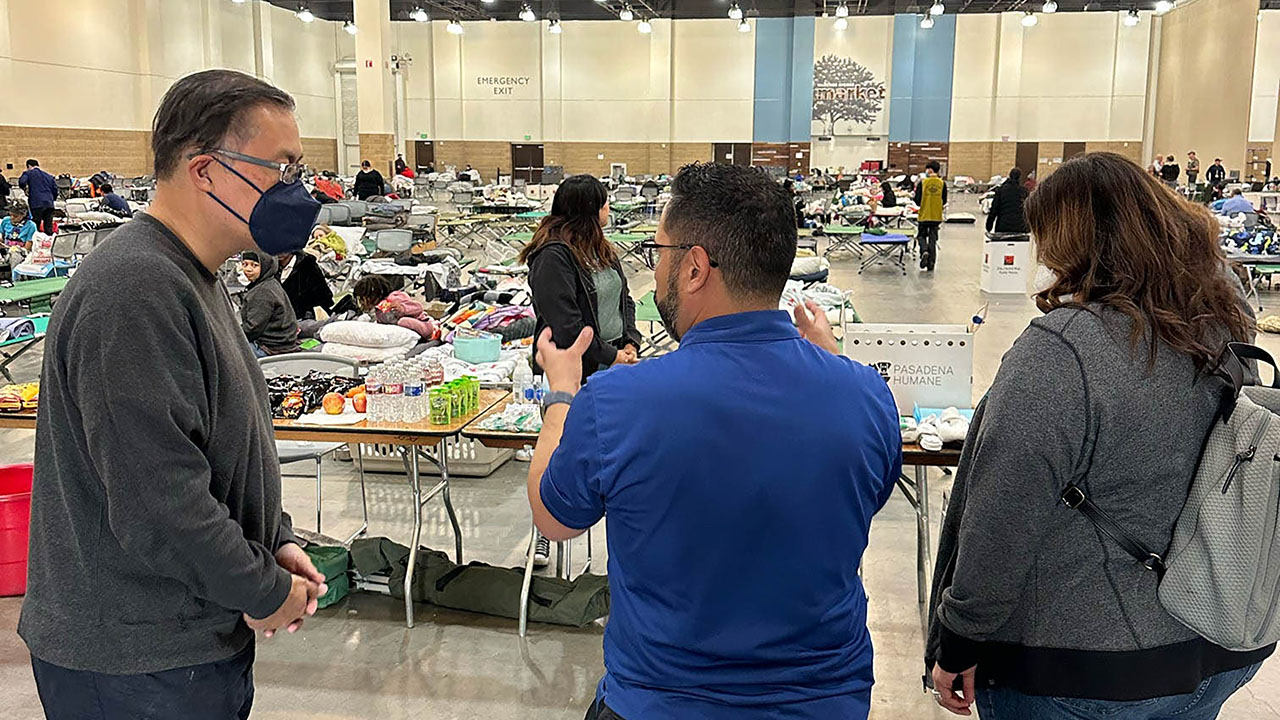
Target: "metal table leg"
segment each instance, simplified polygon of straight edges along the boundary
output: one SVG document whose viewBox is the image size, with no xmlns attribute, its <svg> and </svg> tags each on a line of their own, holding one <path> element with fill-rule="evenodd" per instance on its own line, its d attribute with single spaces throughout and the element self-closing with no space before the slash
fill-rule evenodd
<svg viewBox="0 0 1280 720">
<path fill-rule="evenodd" d="M 409 629 L 414 627 L 414 611 L 412 593 L 413 579 L 422 526 L 422 499 L 417 448 L 411 447 L 407 449 L 405 461 L 413 499 L 413 530 L 404 582 L 404 595 L 406 618 L 406 625 Z"/>
<path fill-rule="evenodd" d="M 463 545 L 459 522 L 450 497 L 450 481 L 448 471 L 448 448 L 449 438 L 443 438 L 437 449 L 438 456 L 437 463 L 441 473 L 442 496 L 444 505 L 455 536 L 455 562 L 459 565 L 463 565 Z"/>
<path fill-rule="evenodd" d="M 916 466 L 914 470 L 916 488 L 917 508 L 918 578 L 918 600 L 922 605 L 927 601 L 929 574 L 931 563 L 931 552 L 929 518 L 929 504 L 927 468 L 922 466 Z"/>
<path fill-rule="evenodd" d="M 528 617 L 528 605 L 532 579 L 534 571 L 534 558 L 537 532 L 536 527 L 531 524 L 531 533 L 526 555 L 526 563 L 520 598 L 519 634 L 522 638 L 526 636 Z"/>
</svg>

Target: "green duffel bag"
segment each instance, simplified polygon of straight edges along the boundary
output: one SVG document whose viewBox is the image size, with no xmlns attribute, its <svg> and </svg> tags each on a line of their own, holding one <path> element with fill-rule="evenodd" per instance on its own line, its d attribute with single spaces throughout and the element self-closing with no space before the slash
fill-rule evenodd
<svg viewBox="0 0 1280 720">
<path fill-rule="evenodd" d="M 345 548 L 338 546 L 322 546 L 310 545 L 304 549 L 317 569 L 326 578 L 327 592 L 318 599 L 318 607 L 323 608 L 333 605 L 347 596 L 350 591 L 350 582 L 348 572 L 350 565 L 350 554 Z"/>
<path fill-rule="evenodd" d="M 445 553 L 422 548 L 417 555 L 412 594 L 414 600 L 452 609 L 475 612 L 513 619 L 519 618 L 519 601 L 524 568 L 500 568 L 477 562 L 458 567 Z M 610 605 L 607 576 L 584 574 L 571 581 L 551 577 L 535 576 L 531 583 L 529 617 L 531 621 L 577 627 L 583 627 L 608 614 Z M 352 562 L 362 575 L 387 574 L 392 596 L 402 598 L 408 549 L 384 538 L 354 541 L 351 552 Z"/>
</svg>

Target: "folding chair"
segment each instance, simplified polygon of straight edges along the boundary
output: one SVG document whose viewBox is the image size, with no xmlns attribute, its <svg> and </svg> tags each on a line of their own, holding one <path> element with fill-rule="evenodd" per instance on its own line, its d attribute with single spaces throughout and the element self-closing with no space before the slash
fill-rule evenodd
<svg viewBox="0 0 1280 720">
<path fill-rule="evenodd" d="M 315 221 L 316 225 L 331 225 L 333 222 L 333 216 L 329 205 L 323 205 L 320 209 Z"/>
<path fill-rule="evenodd" d="M 65 211 L 68 217 L 77 217 L 81 214 L 88 212 L 92 209 L 89 201 L 79 200 L 67 200 L 65 207 Z"/>
<path fill-rule="evenodd" d="M 360 200 L 350 200 L 339 204 L 345 206 L 349 211 L 351 220 L 358 225 L 367 213 L 368 209 L 368 202 Z"/>
<path fill-rule="evenodd" d="M 319 353 L 292 353 L 261 358 L 259 363 L 265 377 L 275 377 L 281 375 L 305 375 L 313 370 L 354 378 L 359 376 L 359 366 L 357 362 L 341 357 Z M 331 442 L 279 441 L 275 444 L 280 465 L 311 460 L 315 462 L 316 492 L 316 532 L 321 534 L 322 506 L 322 458 L 348 445 L 344 443 Z M 362 512 L 363 521 L 361 527 L 344 542 L 348 545 L 356 538 L 366 533 L 368 529 L 368 510 L 360 445 L 356 443 L 350 446 L 361 488 Z"/>
<path fill-rule="evenodd" d="M 411 249 L 413 242 L 413 233 L 410 229 L 397 228 L 379 230 L 374 233 L 374 239 L 377 250 L 396 254 L 405 252 Z"/>
<path fill-rule="evenodd" d="M 73 254 L 78 259 L 88 255 L 93 250 L 97 243 L 97 239 L 98 231 L 93 230 L 75 232 L 73 244 Z"/>
<path fill-rule="evenodd" d="M 474 192 L 471 190 L 453 190 L 451 198 L 453 205 L 459 210 L 470 209 L 474 201 Z"/>
<path fill-rule="evenodd" d="M 633 188 L 627 185 L 621 185 L 615 190 L 613 200 L 617 202 L 628 202 L 634 199 L 635 195 Z"/>
<path fill-rule="evenodd" d="M 333 203 L 325 206 L 329 214 L 330 222 L 325 224 L 331 224 L 342 225 L 349 224 L 352 218 L 350 208 L 345 205 L 338 203 Z"/>
<path fill-rule="evenodd" d="M 54 237 L 51 249 L 51 253 L 56 265 L 60 262 L 64 263 L 68 266 L 73 265 L 75 257 L 76 237 L 79 233 L 72 233 L 68 232 L 58 234 Z"/>
</svg>

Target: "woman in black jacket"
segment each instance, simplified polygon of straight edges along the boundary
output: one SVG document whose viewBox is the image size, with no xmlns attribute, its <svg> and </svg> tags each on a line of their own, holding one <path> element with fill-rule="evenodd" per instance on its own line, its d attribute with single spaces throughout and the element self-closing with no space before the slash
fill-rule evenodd
<svg viewBox="0 0 1280 720">
<path fill-rule="evenodd" d="M 987 216 L 986 227 L 987 233 L 1027 233 L 1028 229 L 1024 211 L 1024 204 L 1029 193 L 1028 189 L 1022 185 L 1022 171 L 1016 167 L 1010 170 L 1008 178 L 996 189 L 990 210 Z"/>
<path fill-rule="evenodd" d="M 880 185 L 882 196 L 879 202 L 879 206 L 885 208 L 897 207 L 896 198 L 896 194 L 890 181 L 886 178 Z"/>
<path fill-rule="evenodd" d="M 551 327 L 554 342 L 561 347 L 571 346 L 585 325 L 592 327 L 595 335 L 583 359 L 583 377 L 616 364 L 634 364 L 642 340 L 635 326 L 635 307 L 616 251 L 603 234 L 609 211 L 607 192 L 599 180 L 589 174 L 566 178 L 555 193 L 550 214 L 542 220 L 532 240 L 520 253 L 519 261 L 529 266 L 529 279 L 537 321 L 536 338 L 546 327 Z"/>
<path fill-rule="evenodd" d="M 361 165 L 362 169 L 356 174 L 353 189 L 353 193 L 357 199 L 366 200 L 374 195 L 383 195 L 385 182 L 379 171 L 372 168 L 371 163 L 366 159 Z"/>
</svg>

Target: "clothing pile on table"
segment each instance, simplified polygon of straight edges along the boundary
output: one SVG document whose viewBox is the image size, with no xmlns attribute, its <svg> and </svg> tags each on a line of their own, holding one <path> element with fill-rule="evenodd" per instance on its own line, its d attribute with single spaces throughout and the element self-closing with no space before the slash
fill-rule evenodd
<svg viewBox="0 0 1280 720">
<path fill-rule="evenodd" d="M 458 311 L 444 322 L 444 327 L 450 331 L 445 339 L 450 343 L 459 330 L 471 330 L 488 332 L 501 336 L 504 344 L 510 343 L 532 337 L 536 328 L 535 314 L 531 307 L 510 304 L 494 305 L 483 302 L 475 302 Z"/>
<path fill-rule="evenodd" d="M 542 416 L 536 405 L 511 402 L 506 405 L 502 412 L 489 415 L 477 425 L 480 429 L 500 432 L 523 433 L 535 433 L 540 432 L 542 425 Z"/>
<path fill-rule="evenodd" d="M 303 377 L 282 375 L 267 379 L 268 394 L 273 417 L 283 419 L 295 419 L 320 407 L 325 395 L 332 392 L 343 394 L 363 384 L 362 379 L 330 375 L 317 370 Z"/>
<path fill-rule="evenodd" d="M 786 284 L 779 302 L 779 309 L 789 312 L 794 307 L 808 301 L 813 301 L 826 312 L 828 319 L 833 325 L 839 322 L 841 310 L 847 302 L 845 292 L 834 286 L 824 283 L 817 283 L 806 287 L 804 283 L 796 280 L 789 280 Z"/>
<path fill-rule="evenodd" d="M 505 349 L 501 351 L 498 361 L 490 363 L 472 364 L 455 357 L 453 344 L 444 344 L 428 348 L 421 353 L 419 357 L 426 361 L 434 360 L 440 364 L 444 370 L 446 383 L 467 375 L 477 377 L 483 385 L 494 385 L 508 383 L 519 363 L 527 363 L 527 350 L 515 350 Z"/>
<path fill-rule="evenodd" d="M 908 417 L 901 418 L 901 427 L 902 438 L 905 443 L 919 443 L 922 449 L 932 452 L 940 451 L 945 444 L 963 443 L 970 429 L 970 421 L 956 407 L 948 407 L 939 414 L 929 414 L 918 422 L 914 418 Z"/>
<path fill-rule="evenodd" d="M 25 317 L 0 317 L 0 344 L 34 336 L 35 332 L 35 324 L 32 319 Z"/>
<path fill-rule="evenodd" d="M 38 409 L 39 397 L 39 382 L 9 385 L 0 388 L 0 412 L 34 411 Z"/>
</svg>

